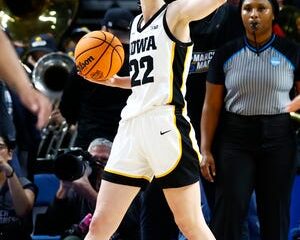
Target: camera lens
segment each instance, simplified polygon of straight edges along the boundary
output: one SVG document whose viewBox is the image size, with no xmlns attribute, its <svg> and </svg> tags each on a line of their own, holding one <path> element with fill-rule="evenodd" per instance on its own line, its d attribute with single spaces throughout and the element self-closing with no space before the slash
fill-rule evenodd
<svg viewBox="0 0 300 240">
<path fill-rule="evenodd" d="M 84 173 L 86 168 L 85 161 L 82 160 L 82 156 L 77 156 L 70 153 L 66 153 L 59 155 L 56 159 L 54 165 L 54 172 L 57 177 L 62 180 L 69 181 L 73 181 L 82 177 Z"/>
</svg>

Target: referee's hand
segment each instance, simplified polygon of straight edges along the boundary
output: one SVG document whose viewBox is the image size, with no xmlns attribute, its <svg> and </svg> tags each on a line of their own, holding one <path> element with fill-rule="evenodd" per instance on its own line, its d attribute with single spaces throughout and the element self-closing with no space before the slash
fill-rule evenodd
<svg viewBox="0 0 300 240">
<path fill-rule="evenodd" d="M 201 172 L 203 176 L 206 180 L 210 182 L 214 182 L 214 178 L 216 174 L 215 167 L 215 162 L 213 157 L 211 153 L 207 154 L 202 154 L 202 160 L 200 165 L 201 169 Z"/>
<path fill-rule="evenodd" d="M 299 110 L 300 108 L 300 95 L 296 96 L 286 107 L 286 111 L 289 112 L 295 112 Z"/>
</svg>

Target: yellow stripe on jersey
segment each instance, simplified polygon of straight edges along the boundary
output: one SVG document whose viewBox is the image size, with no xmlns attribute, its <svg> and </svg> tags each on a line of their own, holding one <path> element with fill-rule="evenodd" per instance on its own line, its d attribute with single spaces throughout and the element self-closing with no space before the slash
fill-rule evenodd
<svg viewBox="0 0 300 240">
<path fill-rule="evenodd" d="M 202 160 L 202 156 L 200 152 L 199 151 L 198 143 L 195 141 L 193 140 L 196 139 L 192 136 L 192 132 L 191 130 L 189 136 L 192 142 L 193 149 L 194 149 L 198 156 L 199 162 L 200 164 Z M 192 130 L 192 127 L 190 123 L 191 128 Z"/>
<path fill-rule="evenodd" d="M 186 81 L 189 71 L 190 61 L 191 63 L 191 58 L 193 47 L 194 46 L 189 46 L 187 49 L 187 50 L 184 62 L 184 68 L 182 74 L 182 79 L 185 80 L 185 81 L 182 81 L 181 92 L 184 93 L 186 92 Z"/>
<path fill-rule="evenodd" d="M 172 65 L 173 67 L 173 65 L 175 53 L 175 49 L 176 45 L 173 41 L 172 46 L 170 62 L 170 66 L 171 66 L 169 77 L 170 75 L 169 84 L 169 99 L 167 100 L 167 104 L 170 104 L 172 102 L 173 98 L 173 93 L 174 73 Z"/>
<path fill-rule="evenodd" d="M 188 73 L 189 73 L 189 69 L 191 58 L 191 57 L 193 50 L 193 46 L 191 46 L 187 48 L 186 59 L 185 57 L 184 66 L 184 70 L 182 75 L 182 79 L 187 79 Z M 186 92 L 186 81 L 184 82 L 182 82 L 181 92 L 185 94 Z M 187 115 L 187 105 L 185 104 L 182 113 L 183 111 L 183 115 Z"/>
</svg>

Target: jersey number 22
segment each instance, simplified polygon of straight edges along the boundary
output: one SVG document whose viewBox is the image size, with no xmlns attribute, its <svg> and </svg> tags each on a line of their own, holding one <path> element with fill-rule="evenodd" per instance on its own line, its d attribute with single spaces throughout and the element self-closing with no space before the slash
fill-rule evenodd
<svg viewBox="0 0 300 240">
<path fill-rule="evenodd" d="M 141 85 L 149 83 L 154 82 L 154 77 L 148 75 L 152 72 L 153 68 L 153 58 L 150 56 L 143 56 L 139 61 L 135 59 L 131 60 L 130 63 L 130 71 L 132 71 L 134 72 L 131 79 L 131 85 L 132 87 Z M 145 69 L 142 79 L 137 79 L 140 69 Z"/>
</svg>

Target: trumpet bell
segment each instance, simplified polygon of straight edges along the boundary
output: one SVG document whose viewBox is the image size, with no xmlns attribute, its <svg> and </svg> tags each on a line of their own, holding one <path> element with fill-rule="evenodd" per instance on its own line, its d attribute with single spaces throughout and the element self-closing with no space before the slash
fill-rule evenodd
<svg viewBox="0 0 300 240">
<path fill-rule="evenodd" d="M 72 70 L 75 66 L 74 60 L 65 53 L 56 52 L 47 54 L 38 60 L 32 72 L 32 82 L 36 88 L 47 96 L 48 96 L 50 100 L 54 101 L 60 100 L 64 87 L 67 81 Z"/>
<path fill-rule="evenodd" d="M 63 34 L 71 24 L 76 15 L 79 3 L 79 0 L 0 0 L 0 23 L 2 28 L 8 31 L 9 34 L 13 41 L 17 41 L 26 45 L 31 37 L 31 36 L 47 32 L 52 33 L 55 37 L 57 42 L 59 41 Z"/>
</svg>

